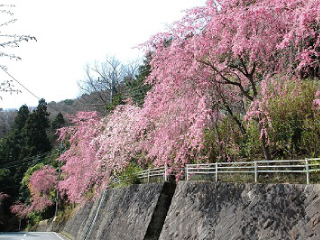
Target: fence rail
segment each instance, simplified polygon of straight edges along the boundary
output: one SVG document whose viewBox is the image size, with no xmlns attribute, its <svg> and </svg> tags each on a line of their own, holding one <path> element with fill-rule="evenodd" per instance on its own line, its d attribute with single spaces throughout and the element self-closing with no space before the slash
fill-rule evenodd
<svg viewBox="0 0 320 240">
<path fill-rule="evenodd" d="M 225 162 L 219 163 L 197 164 L 187 164 L 185 168 L 177 170 L 179 171 L 183 171 L 185 179 L 188 181 L 190 180 L 192 176 L 201 175 L 209 175 L 214 176 L 216 182 L 226 174 L 240 174 L 252 175 L 254 178 L 254 182 L 259 182 L 259 174 L 282 173 L 305 174 L 306 182 L 308 184 L 310 184 L 310 174 L 320 172 L 320 158 L 315 158 L 311 159 L 289 160 L 266 160 L 247 162 Z M 164 181 L 168 181 L 168 177 L 171 175 L 174 175 L 173 169 L 164 165 L 163 167 L 151 168 L 135 173 L 136 176 L 140 179 L 145 179 L 148 184 L 153 177 L 163 178 Z M 120 179 L 116 179 L 116 183 L 120 181 Z"/>
<path fill-rule="evenodd" d="M 150 168 L 134 173 L 133 176 L 135 176 L 139 179 L 147 179 L 148 184 L 149 183 L 152 177 L 158 177 L 163 178 L 163 181 L 168 181 L 168 176 L 171 175 L 168 171 L 169 168 L 165 166 L 164 167 Z M 113 181 L 115 183 L 121 183 L 121 179 L 124 180 L 126 180 L 130 178 L 130 176 L 124 176 L 120 178 L 118 177 L 114 178 Z"/>
<path fill-rule="evenodd" d="M 296 173 L 305 174 L 306 178 L 306 183 L 309 184 L 310 182 L 310 173 L 320 172 L 320 158 L 312 158 L 314 159 L 292 160 L 265 160 L 249 162 L 238 162 L 220 163 L 198 164 L 186 164 L 186 181 L 190 180 L 190 177 L 194 175 L 214 175 L 217 182 L 220 176 L 224 174 L 252 174 L 254 177 L 254 181 L 258 182 L 259 178 L 259 174 L 266 173 Z"/>
<path fill-rule="evenodd" d="M 147 179 L 147 181 L 149 184 L 151 176 L 152 177 L 159 177 L 159 176 L 164 178 L 164 181 L 167 181 L 168 173 L 168 169 L 165 165 L 165 167 L 151 168 L 146 169 L 148 170 L 144 170 L 142 171 L 137 173 L 138 178 L 141 179 Z"/>
</svg>

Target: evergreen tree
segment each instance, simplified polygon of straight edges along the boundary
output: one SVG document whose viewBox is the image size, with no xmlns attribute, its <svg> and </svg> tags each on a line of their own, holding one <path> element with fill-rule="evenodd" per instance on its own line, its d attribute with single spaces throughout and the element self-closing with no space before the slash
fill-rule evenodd
<svg viewBox="0 0 320 240">
<path fill-rule="evenodd" d="M 149 64 L 150 60 L 150 56 L 146 56 L 148 57 L 144 60 L 144 65 L 139 66 L 139 72 L 135 79 L 127 79 L 126 81 L 126 85 L 128 89 L 129 95 L 132 100 L 140 106 L 142 106 L 147 92 L 151 89 L 151 85 L 145 83 L 146 78 L 150 75 L 151 72 L 151 68 Z"/>
<path fill-rule="evenodd" d="M 21 157 L 33 156 L 37 154 L 46 152 L 51 150 L 51 144 L 47 135 L 46 130 L 50 127 L 50 123 L 48 118 L 49 114 L 47 111 L 47 104 L 44 99 L 40 99 L 37 109 L 30 114 L 22 130 L 23 139 L 25 144 L 23 148 Z"/>
<path fill-rule="evenodd" d="M 1 141 L 0 146 L 0 156 L 2 160 L 2 163 L 7 163 L 10 161 L 19 160 L 21 154 L 21 150 L 24 144 L 23 136 L 22 136 L 21 132 L 29 116 L 30 112 L 27 106 L 23 104 L 20 108 L 14 121 L 14 123 L 13 127 L 6 137 Z"/>
<path fill-rule="evenodd" d="M 25 104 L 20 108 L 15 119 L 13 127 L 7 136 L 0 141 L 0 152 L 1 164 L 5 166 L 15 161 L 24 159 L 24 158 L 47 152 L 51 150 L 51 145 L 46 132 L 50 126 L 48 116 L 50 115 L 47 111 L 47 104 L 44 99 L 40 99 L 37 109 L 30 113 L 28 108 Z M 0 183 L 0 186 L 7 183 L 11 186 L 19 187 L 22 177 L 29 166 L 28 162 L 22 164 L 18 164 L 18 166 L 14 168 L 10 168 L 10 175 Z M 10 193 L 13 196 L 18 193 Z"/>
<path fill-rule="evenodd" d="M 9 133 L 5 137 L 0 140 L 0 162 L 1 166 L 5 166 L 10 163 L 19 159 L 21 153 L 21 149 L 24 143 L 23 138 L 21 134 L 21 131 L 29 115 L 29 110 L 27 106 L 23 105 L 19 110 L 16 117 L 12 128 Z M 0 175 L 2 175 L 0 178 L 0 189 L 6 189 L 6 193 L 7 193 L 14 198 L 17 194 L 17 190 L 19 187 L 19 167 L 16 168 L 4 169 L 0 169 Z"/>
<path fill-rule="evenodd" d="M 48 137 L 53 145 L 57 144 L 56 139 L 57 141 L 58 136 L 56 134 L 57 129 L 59 129 L 63 127 L 66 123 L 62 113 L 60 111 L 51 123 L 51 126 L 49 131 L 48 132 Z"/>
<path fill-rule="evenodd" d="M 58 129 L 64 126 L 65 122 L 62 112 L 61 114 L 60 111 L 52 122 L 51 125 L 51 130 L 54 131 L 57 129 Z"/>
<path fill-rule="evenodd" d="M 14 129 L 21 131 L 25 124 L 28 118 L 30 113 L 29 109 L 26 105 L 22 105 L 24 106 L 21 106 L 16 117 L 14 121 Z"/>
</svg>

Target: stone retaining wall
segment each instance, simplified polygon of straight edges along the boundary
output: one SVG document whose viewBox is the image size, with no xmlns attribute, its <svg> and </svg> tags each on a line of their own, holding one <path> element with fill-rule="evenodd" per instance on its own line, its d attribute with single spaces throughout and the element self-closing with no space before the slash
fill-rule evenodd
<svg viewBox="0 0 320 240">
<path fill-rule="evenodd" d="M 320 185 L 289 185 L 279 184 L 275 185 L 253 184 L 223 183 L 207 183 L 179 182 L 163 228 L 159 239 L 163 240 L 178 239 L 195 239 L 199 240 L 206 239 L 223 239 L 227 240 L 236 239 L 250 240 L 251 239 L 277 239 L 281 240 L 290 239 L 299 239 L 303 240 L 310 239 L 320 239 L 320 200 L 319 196 L 320 192 Z"/>
<path fill-rule="evenodd" d="M 145 184 L 141 185 L 135 185 L 125 188 L 111 189 L 101 209 L 99 217 L 91 234 L 90 239 L 109 239 L 116 240 L 114 239 L 129 240 L 143 240 L 150 222 L 163 187 L 163 184 Z"/>
<path fill-rule="evenodd" d="M 154 184 L 133 185 L 128 187 L 112 189 L 107 189 L 105 201 L 102 204 L 101 208 L 94 226 L 88 239 L 110 239 L 114 240 L 118 239 L 125 240 L 143 240 L 148 228 L 160 195 L 163 188 L 163 183 L 152 183 Z M 73 239 L 78 240 L 83 240 L 87 235 L 89 227 L 97 212 L 99 201 L 94 202 L 89 202 L 77 210 L 69 221 L 63 226 L 58 226 L 53 222 L 48 222 L 46 229 L 55 231 L 64 232 Z M 44 231 L 44 223 L 38 230 Z"/>
<path fill-rule="evenodd" d="M 165 184 L 153 184 L 135 185 L 125 188 L 109 189 L 103 203 L 95 225 L 89 238 L 93 240 L 107 239 L 114 240 L 172 240 L 233 240 L 267 240 L 271 239 L 276 240 L 320 240 L 320 185 L 259 184 L 192 182 L 179 182 L 175 190 L 173 198 L 169 197 Z M 90 202 L 81 209 L 60 229 L 73 236 L 77 240 L 83 240 L 90 224 L 95 215 L 99 201 L 95 203 Z M 163 220 L 158 220 L 164 213 L 166 217 L 163 225 Z M 164 204 L 170 205 L 169 210 L 165 210 Z M 152 233 L 152 231 L 160 231 L 161 235 Z"/>
</svg>

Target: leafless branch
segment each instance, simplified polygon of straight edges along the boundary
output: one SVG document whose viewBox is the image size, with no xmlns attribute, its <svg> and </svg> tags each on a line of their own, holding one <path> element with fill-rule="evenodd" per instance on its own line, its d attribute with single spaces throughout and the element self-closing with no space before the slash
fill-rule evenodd
<svg viewBox="0 0 320 240">
<path fill-rule="evenodd" d="M 21 42 L 25 41 L 27 42 L 31 40 L 36 40 L 36 38 L 32 36 L 15 34 L 3 34 L 0 30 L 0 45 L 3 49 L 7 48 L 11 48 L 18 47 Z M 12 83 L 12 80 L 11 80 L 3 79 L 5 80 L 0 80 L 0 92 L 18 93 L 22 91 L 16 89 Z M 15 14 L 10 10 L 16 6 L 12 4 L 9 5 L 5 4 L 4 4 L 0 4 L 0 15 L 6 15 L 10 17 L 11 17 Z M 11 53 L 7 53 L 3 51 L 0 51 L 0 57 L 8 58 L 11 60 L 21 60 L 21 58 L 20 57 L 16 55 Z M 2 23 L 0 23 L 0 27 L 8 26 L 10 24 L 14 23 L 18 20 L 16 19 L 9 19 Z M 6 72 L 7 72 L 7 67 L 3 65 L 0 65 L 1 69 Z M 1 95 L 0 98 L 1 100 Z"/>
</svg>

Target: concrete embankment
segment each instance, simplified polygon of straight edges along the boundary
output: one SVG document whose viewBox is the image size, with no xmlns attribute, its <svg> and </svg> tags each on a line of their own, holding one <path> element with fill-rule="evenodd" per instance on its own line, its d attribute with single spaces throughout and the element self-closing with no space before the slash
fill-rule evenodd
<svg viewBox="0 0 320 240">
<path fill-rule="evenodd" d="M 76 240 L 92 239 L 133 240 L 147 239 L 147 233 L 151 222 L 162 222 L 161 227 L 162 227 L 165 218 L 170 204 L 164 209 L 163 208 L 167 201 L 171 201 L 174 192 L 174 188 L 170 197 L 165 190 L 172 188 L 168 184 L 160 183 L 152 183 L 154 184 L 133 185 L 128 187 L 112 189 L 107 189 L 103 201 L 98 200 L 95 202 L 90 201 L 76 212 L 64 226 L 58 226 L 51 222 L 47 223 L 47 230 L 51 230 L 63 232 L 70 236 Z M 161 231 L 158 226 L 154 226 L 151 237 L 149 233 L 149 240 L 153 239 L 154 234 L 156 231 L 156 239 L 158 239 Z M 46 231 L 44 225 L 37 231 Z"/>
<path fill-rule="evenodd" d="M 264 240 L 277 239 L 281 240 L 290 239 L 299 239 L 303 240 L 310 239 L 320 239 L 320 185 L 291 185 L 279 184 L 275 185 L 253 184 L 221 183 L 203 183 L 181 182 L 178 185 L 160 237 L 161 240 L 178 239 L 238 239 L 248 240 L 251 239 L 266 239 Z"/>
<path fill-rule="evenodd" d="M 232 239 L 277 239 L 281 240 L 292 239 L 320 239 L 320 185 L 259 184 L 221 183 L 211 183 L 179 182 L 176 188 L 169 184 L 154 184 L 136 185 L 124 188 L 107 190 L 104 200 L 101 204 L 99 214 L 96 214 L 100 202 L 89 202 L 72 217 L 61 230 L 73 236 L 77 240 L 87 239 L 138 240 L 154 240 L 158 239 L 165 240 L 175 239 L 179 240 L 188 239 L 223 239 L 227 240 Z M 96 215 L 96 220 L 90 233 L 90 226 Z"/>
</svg>

